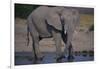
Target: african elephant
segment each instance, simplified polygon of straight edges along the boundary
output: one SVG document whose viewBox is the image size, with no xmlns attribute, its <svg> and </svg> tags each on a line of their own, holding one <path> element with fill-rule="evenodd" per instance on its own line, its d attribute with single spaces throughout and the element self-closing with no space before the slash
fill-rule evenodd
<svg viewBox="0 0 100 69">
<path fill-rule="evenodd" d="M 72 37 L 74 30 L 79 23 L 79 12 L 75 9 L 69 9 L 62 7 L 53 7 L 41 6 L 37 8 L 28 16 L 27 22 L 28 28 L 28 33 L 27 37 L 29 35 L 29 31 L 32 38 L 33 44 L 33 55 L 35 60 L 37 60 L 41 58 L 41 54 L 39 48 L 39 41 L 43 38 L 48 38 L 53 37 L 55 41 L 56 47 L 56 56 L 57 54 L 56 58 L 57 62 L 63 57 L 64 57 L 64 54 L 68 52 L 66 51 L 68 51 L 70 56 L 71 54 L 71 50 L 72 46 L 71 43 Z M 65 52 L 63 54 L 61 51 L 61 39 L 63 40 L 66 46 L 65 48 Z M 67 50 L 69 49 L 69 51 Z"/>
</svg>

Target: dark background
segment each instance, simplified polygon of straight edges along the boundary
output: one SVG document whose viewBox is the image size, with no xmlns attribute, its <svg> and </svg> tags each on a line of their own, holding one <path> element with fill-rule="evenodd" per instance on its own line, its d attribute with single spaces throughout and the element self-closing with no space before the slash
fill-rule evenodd
<svg viewBox="0 0 100 69">
<path fill-rule="evenodd" d="M 38 5 L 24 4 L 17 4 L 16 2 L 15 7 L 15 17 L 25 18 L 26 19 L 29 14 L 35 9 L 40 6 L 42 5 Z M 85 7 L 87 8 L 83 7 L 66 7 L 69 8 L 75 8 L 79 10 L 81 12 L 79 13 L 90 14 L 94 14 L 94 9 L 92 8 Z M 48 6 L 53 7 L 55 6 L 50 6 L 50 5 Z"/>
</svg>

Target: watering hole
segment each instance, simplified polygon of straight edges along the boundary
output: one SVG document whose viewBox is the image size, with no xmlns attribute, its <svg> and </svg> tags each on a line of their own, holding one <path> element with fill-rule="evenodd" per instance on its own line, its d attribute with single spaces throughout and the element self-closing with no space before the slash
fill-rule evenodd
<svg viewBox="0 0 100 69">
<path fill-rule="evenodd" d="M 19 52 L 21 53 L 16 53 L 15 58 L 15 65 L 24 65 L 33 64 L 32 59 L 33 59 L 31 55 L 33 53 L 29 52 L 31 53 L 27 52 L 21 52 L 23 53 Z M 52 63 L 56 63 L 56 61 L 55 57 L 56 57 L 55 53 L 52 53 L 48 52 L 50 53 L 47 52 L 42 54 L 44 55 L 44 56 L 43 60 L 38 63 L 39 64 L 45 64 Z M 76 55 L 78 56 L 74 55 L 74 59 L 72 60 L 71 61 L 71 62 L 75 62 L 88 61 L 93 61 L 94 60 L 94 56 L 92 55 L 93 56 L 87 55 Z M 68 57 L 64 58 L 63 57 L 62 62 L 69 62 L 67 58 Z"/>
</svg>

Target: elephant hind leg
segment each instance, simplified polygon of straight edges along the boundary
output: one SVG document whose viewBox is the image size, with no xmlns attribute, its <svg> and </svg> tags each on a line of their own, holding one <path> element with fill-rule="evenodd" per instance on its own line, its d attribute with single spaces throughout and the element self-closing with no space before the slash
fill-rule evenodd
<svg viewBox="0 0 100 69">
<path fill-rule="evenodd" d="M 34 23 L 29 23 L 29 28 L 30 34 L 32 38 L 33 43 L 32 46 L 32 55 L 34 63 L 38 62 L 37 61 L 40 57 L 39 42 L 39 34 L 33 24 Z"/>
<path fill-rule="evenodd" d="M 34 38 L 33 36 L 33 40 L 34 42 L 33 47 L 35 59 L 35 63 L 40 63 L 40 61 L 42 61 L 44 57 L 40 51 L 39 44 L 39 36 L 35 36 Z"/>
<path fill-rule="evenodd" d="M 38 39 L 34 41 L 33 39 L 33 46 L 32 44 L 33 48 L 32 54 L 33 58 L 33 63 L 36 64 L 43 60 L 43 57 L 40 52 L 39 46 L 37 40 L 40 41 Z"/>
</svg>

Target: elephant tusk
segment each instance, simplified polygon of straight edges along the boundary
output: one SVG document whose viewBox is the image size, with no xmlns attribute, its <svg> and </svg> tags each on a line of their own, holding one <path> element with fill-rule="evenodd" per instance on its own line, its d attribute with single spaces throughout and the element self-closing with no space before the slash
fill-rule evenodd
<svg viewBox="0 0 100 69">
<path fill-rule="evenodd" d="M 65 34 L 68 32 L 65 30 L 64 33 Z"/>
</svg>

